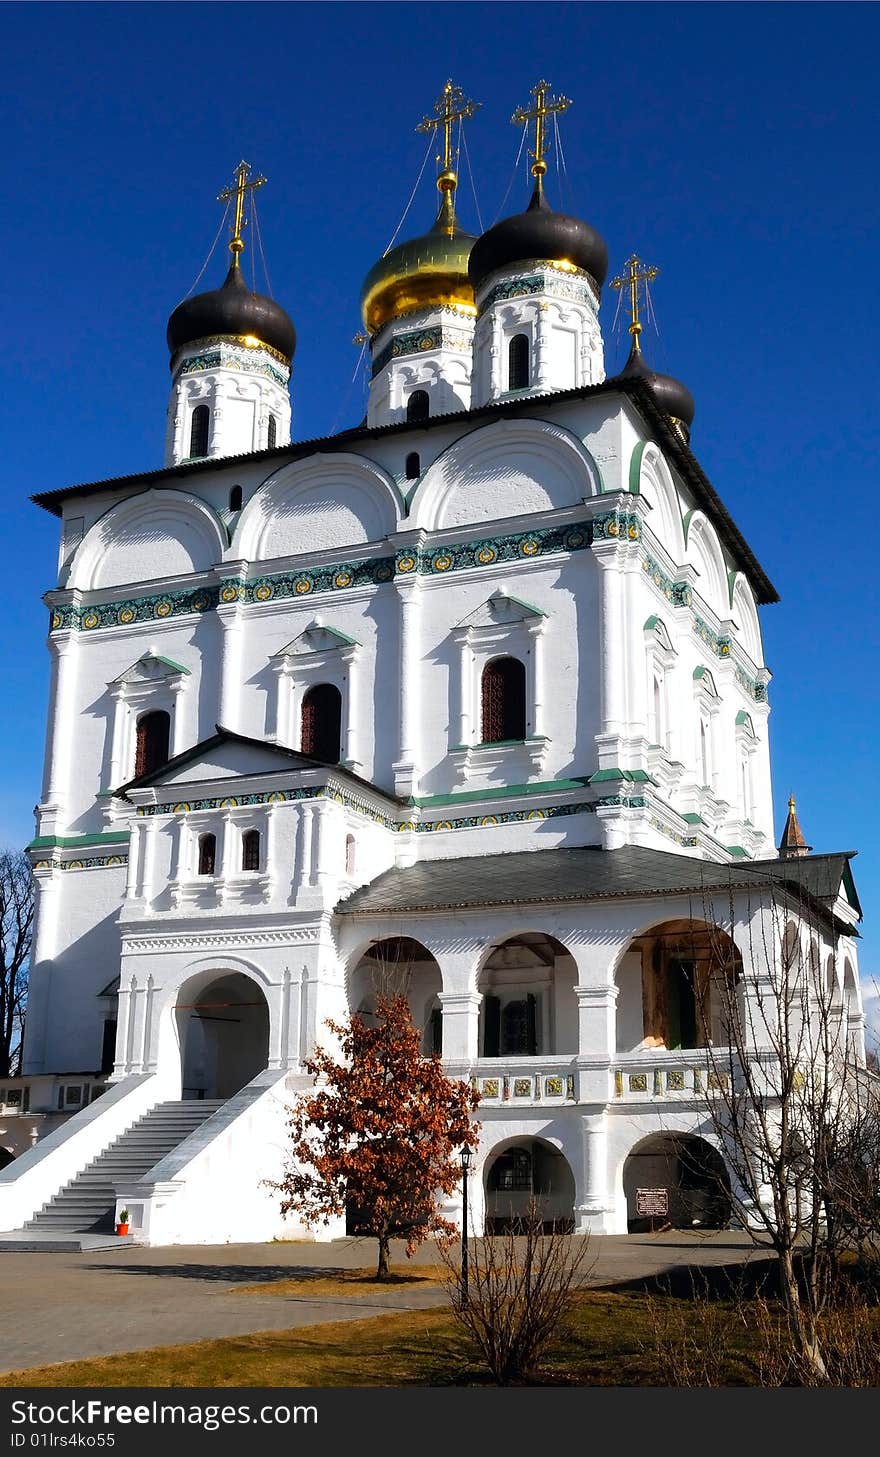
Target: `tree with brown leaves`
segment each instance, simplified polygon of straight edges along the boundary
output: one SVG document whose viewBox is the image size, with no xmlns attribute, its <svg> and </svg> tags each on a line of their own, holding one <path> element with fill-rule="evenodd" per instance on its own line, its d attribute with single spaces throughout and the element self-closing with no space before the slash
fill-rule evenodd
<svg viewBox="0 0 880 1457">
<path fill-rule="evenodd" d="M 375 1014 L 367 1019 L 355 1013 L 344 1024 L 326 1023 L 339 1042 L 340 1060 L 320 1046 L 304 1067 L 317 1081 L 317 1088 L 301 1096 L 291 1115 L 291 1164 L 280 1185 L 283 1213 L 297 1211 L 307 1224 L 325 1223 L 347 1212 L 355 1231 L 378 1239 L 377 1280 L 388 1279 L 390 1238 L 405 1237 L 408 1257 L 430 1233 L 454 1237 L 457 1228 L 437 1210 L 437 1195 L 452 1195 L 460 1179 L 459 1149 L 478 1143 L 478 1127 L 469 1118 L 480 1097 L 466 1082 L 446 1078 L 439 1055 L 421 1055 L 421 1031 L 413 1024 L 407 999 L 398 995 L 378 998 Z"/>
<path fill-rule="evenodd" d="M 34 917 L 34 885 L 30 862 L 23 852 L 3 851 L 0 855 L 0 1077 L 16 1076 L 20 1070 L 21 1050 Z"/>
</svg>

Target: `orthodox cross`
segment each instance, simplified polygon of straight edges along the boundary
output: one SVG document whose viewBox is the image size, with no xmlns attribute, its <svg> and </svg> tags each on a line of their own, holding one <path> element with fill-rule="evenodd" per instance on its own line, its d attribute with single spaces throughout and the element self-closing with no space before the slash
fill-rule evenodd
<svg viewBox="0 0 880 1457">
<path fill-rule="evenodd" d="M 534 159 L 531 167 L 532 175 L 540 179 L 547 171 L 545 156 L 546 143 L 545 132 L 545 119 L 550 115 L 564 112 L 571 104 L 571 100 L 563 95 L 555 99 L 550 92 L 550 84 L 541 79 L 531 90 L 530 94 L 535 97 L 535 105 L 530 111 L 518 106 L 511 119 L 512 124 L 522 125 L 531 120 L 535 120 L 535 146 L 529 153 Z"/>
<path fill-rule="evenodd" d="M 643 282 L 647 286 L 659 273 L 658 268 L 643 263 L 635 253 L 626 260 L 624 267 L 626 271 L 612 280 L 610 286 L 618 290 L 629 289 L 631 321 L 629 327 L 629 332 L 633 338 L 635 349 L 639 348 L 638 337 L 642 331 L 642 325 L 639 318 L 639 284 Z"/>
<path fill-rule="evenodd" d="M 234 170 L 235 184 L 222 190 L 217 200 L 227 202 L 235 198 L 235 211 L 231 239 L 228 246 L 236 264 L 244 246 L 242 231 L 247 222 L 244 216 L 244 205 L 246 192 L 251 194 L 268 180 L 261 175 L 252 177 L 250 164 L 243 159 Z"/>
<path fill-rule="evenodd" d="M 443 131 L 443 145 L 442 168 L 438 184 L 442 190 L 448 190 L 450 182 L 454 185 L 456 180 L 452 162 L 452 132 L 454 121 L 471 118 L 481 104 L 470 99 L 465 100 L 463 90 L 448 79 L 435 105 L 433 115 L 424 117 L 415 130 L 419 132 L 436 134 L 441 127 Z M 441 162 L 439 154 L 436 161 Z M 445 181 L 446 187 L 441 186 Z"/>
</svg>

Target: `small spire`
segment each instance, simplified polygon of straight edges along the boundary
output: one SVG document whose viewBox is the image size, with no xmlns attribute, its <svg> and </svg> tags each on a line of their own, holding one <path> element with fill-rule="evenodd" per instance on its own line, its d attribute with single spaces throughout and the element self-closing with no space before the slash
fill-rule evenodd
<svg viewBox="0 0 880 1457">
<path fill-rule="evenodd" d="M 630 310 L 631 320 L 628 331 L 632 337 L 631 356 L 641 353 L 639 338 L 643 328 L 639 317 L 639 285 L 644 282 L 646 294 L 648 284 L 658 276 L 659 269 L 652 265 L 645 265 L 634 252 L 626 261 L 624 267 L 625 271 L 612 280 L 610 286 L 618 290 L 628 288 L 630 297 Z"/>
<path fill-rule="evenodd" d="M 448 79 L 441 94 L 435 103 L 433 115 L 423 117 L 415 130 L 436 135 L 441 128 L 443 132 L 443 153 L 437 155 L 438 170 L 437 187 L 441 194 L 441 204 L 436 226 L 452 237 L 455 230 L 454 194 L 458 179 L 453 163 L 452 131 L 454 123 L 472 117 L 481 104 L 470 99 L 465 100 L 463 90 Z"/>
<path fill-rule="evenodd" d="M 253 193 L 257 188 L 265 184 L 267 179 L 261 175 L 252 178 L 250 164 L 242 159 L 234 171 L 235 181 L 234 185 L 223 189 L 218 196 L 218 201 L 228 202 L 235 198 L 235 210 L 232 228 L 232 236 L 228 246 L 233 258 L 233 268 L 239 267 L 239 256 L 244 249 L 243 230 L 247 221 L 244 216 L 244 199 L 247 192 Z"/>
<path fill-rule="evenodd" d="M 545 121 L 548 116 L 565 112 L 572 103 L 566 96 L 552 97 L 550 84 L 542 79 L 529 92 L 535 99 L 535 105 L 530 109 L 517 107 L 511 119 L 511 124 L 524 125 L 533 119 L 535 123 L 535 145 L 530 150 L 530 155 L 533 159 L 531 171 L 536 181 L 535 195 L 540 196 L 543 191 L 543 176 L 547 173 Z"/>
<path fill-rule="evenodd" d="M 779 847 L 779 856 L 784 859 L 804 857 L 811 852 L 812 846 L 807 845 L 796 814 L 795 797 L 791 795 L 788 801 L 788 814 Z"/>
</svg>

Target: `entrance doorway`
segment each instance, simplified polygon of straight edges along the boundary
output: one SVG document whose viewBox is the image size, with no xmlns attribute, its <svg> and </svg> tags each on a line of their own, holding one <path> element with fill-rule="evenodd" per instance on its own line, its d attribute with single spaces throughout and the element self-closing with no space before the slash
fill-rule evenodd
<svg viewBox="0 0 880 1457">
<path fill-rule="evenodd" d="M 231 1097 L 268 1066 L 269 1014 L 265 997 L 255 981 L 241 973 L 230 973 L 216 978 L 188 996 L 186 986 L 182 989 L 176 1010 L 182 1059 L 182 1098 L 187 1099 L 225 1099 Z"/>
<path fill-rule="evenodd" d="M 564 1156 L 552 1146 L 536 1140 L 522 1140 L 501 1150 L 489 1165 L 486 1182 L 486 1234 L 500 1234 L 519 1230 L 534 1211 L 545 1231 L 570 1232 L 574 1227 L 574 1205 L 575 1187 L 572 1172 Z"/>
<path fill-rule="evenodd" d="M 729 1180 L 723 1158 L 711 1144 L 696 1135 L 663 1133 L 647 1138 L 631 1152 L 624 1165 L 623 1180 L 627 1204 L 627 1230 L 632 1233 L 667 1227 L 683 1229 L 703 1228 L 720 1229 L 729 1223 L 732 1209 Z"/>
</svg>

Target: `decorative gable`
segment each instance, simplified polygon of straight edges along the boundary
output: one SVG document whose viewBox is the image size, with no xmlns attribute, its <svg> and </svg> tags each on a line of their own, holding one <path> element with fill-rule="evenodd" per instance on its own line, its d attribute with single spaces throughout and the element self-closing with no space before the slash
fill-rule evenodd
<svg viewBox="0 0 880 1457">
<path fill-rule="evenodd" d="M 456 633 L 470 631 L 474 629 L 492 629 L 502 626 L 511 626 L 515 624 L 540 624 L 547 615 L 536 607 L 499 589 L 488 598 L 484 603 L 465 617 L 456 627 Z"/>
<path fill-rule="evenodd" d="M 316 617 L 300 634 L 282 649 L 272 655 L 273 661 L 299 658 L 356 648 L 359 646 L 356 640 L 338 629 L 324 623 L 320 617 Z"/>
<path fill-rule="evenodd" d="M 112 688 L 118 685 L 128 689 L 143 684 L 151 684 L 190 675 L 190 670 L 169 658 L 150 650 L 115 679 L 108 686 Z"/>
</svg>

